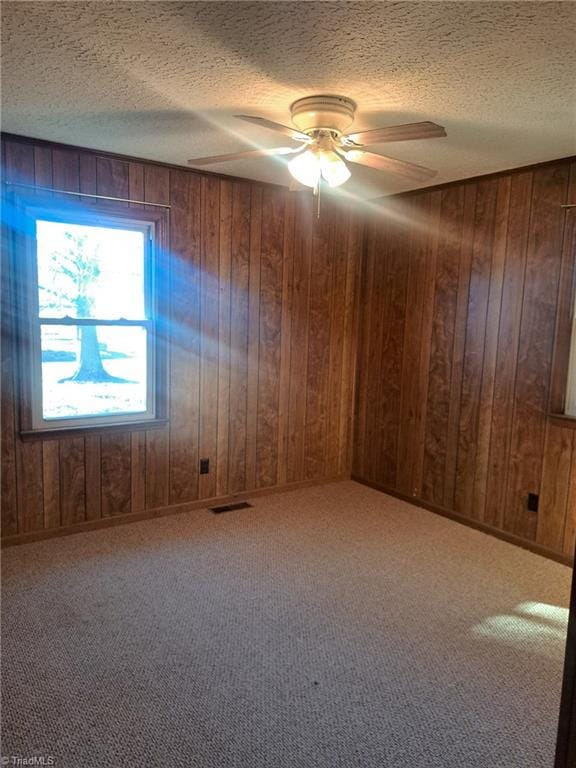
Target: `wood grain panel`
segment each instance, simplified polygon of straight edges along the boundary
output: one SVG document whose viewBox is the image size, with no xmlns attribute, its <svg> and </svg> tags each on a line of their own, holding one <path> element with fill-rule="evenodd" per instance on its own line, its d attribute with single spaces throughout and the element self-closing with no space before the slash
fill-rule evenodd
<svg viewBox="0 0 576 768">
<path fill-rule="evenodd" d="M 324 476 L 326 471 L 326 438 L 327 416 L 326 410 L 328 378 L 330 358 L 330 298 L 332 227 L 334 211 L 324 208 L 324 215 L 314 220 L 314 233 L 313 238 L 309 314 L 307 374 L 305 389 L 306 403 L 304 461 L 306 479 L 317 479 Z"/>
<path fill-rule="evenodd" d="M 497 180 L 489 180 L 478 184 L 477 189 L 472 247 L 462 380 L 460 404 L 454 507 L 458 513 L 473 516 L 473 491 L 479 432 L 480 399 L 484 369 L 484 353 L 489 292 L 491 284 L 491 265 L 493 249 L 496 208 Z"/>
<path fill-rule="evenodd" d="M 398 445 L 397 486 L 401 492 L 413 496 L 419 496 L 421 448 L 424 399 L 423 395 L 428 363 L 426 352 L 429 345 L 428 332 L 424 325 L 430 316 L 425 305 L 433 279 L 434 259 L 428 255 L 431 217 L 431 195 L 427 194 L 416 200 L 411 200 L 405 215 L 414 221 L 415 226 L 409 230 L 407 244 L 409 264 L 408 269 L 407 304 L 411 308 L 406 317 L 402 366 L 400 414 L 400 427 Z"/>
<path fill-rule="evenodd" d="M 47 147 L 34 147 L 34 182 L 36 186 L 51 187 L 53 182 L 52 175 L 52 150 Z"/>
<path fill-rule="evenodd" d="M 346 476 L 351 472 L 352 466 L 356 377 L 348 374 L 356 369 L 360 292 L 359 290 L 365 227 L 364 221 L 349 211 L 348 231 L 346 236 L 347 252 L 345 305 L 343 309 L 345 318 L 344 323 L 343 361 L 340 390 L 340 399 L 342 414 L 340 421 L 340 438 L 338 476 Z"/>
<path fill-rule="evenodd" d="M 576 547 L 576 440 L 573 436 L 572 459 L 568 481 L 568 489 L 566 515 L 563 542 L 563 554 L 567 557 L 573 557 Z"/>
<path fill-rule="evenodd" d="M 199 448 L 200 458 L 206 458 L 210 460 L 211 472 L 199 476 L 199 498 L 215 497 L 216 492 L 218 384 L 218 366 L 219 360 L 218 337 L 219 314 L 218 310 L 219 282 L 219 270 L 220 182 L 215 179 L 202 178 L 201 201 L 202 221 L 201 282 L 201 349 L 200 372 L 200 429 Z"/>
<path fill-rule="evenodd" d="M 410 193 L 387 202 L 383 209 L 396 212 L 394 228 L 384 217 L 373 216 L 367 240 L 367 256 L 359 294 L 365 312 L 360 326 L 354 476 L 500 530 L 559 555 L 571 554 L 576 534 L 576 466 L 571 425 L 555 424 L 548 414 L 554 340 L 572 296 L 573 262 L 571 229 L 563 233 L 565 215 L 559 205 L 567 200 L 572 162 L 566 161 L 443 187 L 439 208 L 430 210 L 431 192 Z M 385 262 L 400 284 L 402 271 L 408 268 L 406 297 L 397 326 L 390 325 L 390 289 L 381 290 L 381 264 Z M 421 489 L 419 485 L 419 419 L 425 426 Z M 539 513 L 527 510 L 528 493 L 541 494 Z M 400 405 L 393 392 L 394 368 L 403 370 L 399 385 Z M 434 270 L 435 222 L 439 229 L 436 265 Z M 428 355 L 427 328 L 430 311 L 431 335 Z M 379 389 L 370 385 L 371 376 L 380 381 Z M 398 363 L 391 363 L 396 348 Z"/>
<path fill-rule="evenodd" d="M 131 510 L 131 442 L 129 434 L 114 434 L 101 436 L 101 482 L 102 516 L 106 517 L 124 514 L 128 514 Z"/>
<path fill-rule="evenodd" d="M 96 160 L 96 174 L 97 194 L 102 195 L 123 198 L 128 198 L 130 193 L 129 188 L 129 163 L 122 161 L 108 158 L 98 157 Z"/>
<path fill-rule="evenodd" d="M 347 269 L 348 265 L 347 254 L 347 236 L 350 225 L 349 218 L 336 214 L 334 223 L 332 251 L 332 270 L 329 294 L 331 300 L 329 344 L 330 355 L 329 360 L 329 393 L 327 399 L 326 471 L 327 476 L 338 476 L 341 448 L 341 421 L 346 418 L 345 405 L 342 400 L 340 389 L 342 380 L 342 370 L 346 339 L 346 309 Z"/>
<path fill-rule="evenodd" d="M 487 495 L 483 521 L 497 527 L 502 527 L 505 504 L 511 442 L 514 388 L 516 377 L 519 338 L 526 265 L 526 250 L 531 209 L 533 173 L 522 173 L 511 177 L 511 191 L 502 293 L 494 386 L 494 399 L 491 414 L 492 423 L 487 484 Z"/>
<path fill-rule="evenodd" d="M 61 523 L 60 510 L 60 473 L 59 444 L 57 440 L 49 440 L 42 443 L 43 465 L 42 464 L 43 476 L 43 502 L 44 518 L 43 527 L 49 529 L 59 527 Z"/>
<path fill-rule="evenodd" d="M 146 477 L 146 434 L 143 432 L 135 432 L 131 434 L 131 513 L 140 512 L 145 509 Z"/>
<path fill-rule="evenodd" d="M 563 547 L 570 488 L 570 475 L 572 467 L 574 429 L 564 429 L 548 424 L 546 431 L 539 511 L 536 541 L 546 548 L 556 551 L 561 552 Z"/>
<path fill-rule="evenodd" d="M 228 488 L 229 458 L 230 389 L 230 368 L 231 364 L 230 343 L 231 332 L 230 321 L 232 214 L 232 182 L 224 182 L 220 182 L 220 199 L 219 210 L 220 218 L 219 241 L 218 314 L 218 389 L 216 455 L 216 496 L 226 495 Z"/>
<path fill-rule="evenodd" d="M 375 221 L 369 221 L 365 247 L 362 256 L 361 282 L 360 289 L 361 295 L 359 317 L 359 332 L 357 365 L 354 440 L 353 465 L 353 472 L 361 477 L 365 477 L 366 433 L 366 420 L 369 407 L 367 393 L 369 374 L 369 364 L 370 343 L 373 335 L 371 331 L 372 311 L 373 278 L 375 271 L 375 245 L 374 240 L 377 230 Z"/>
<path fill-rule="evenodd" d="M 510 467 L 504 519 L 504 529 L 532 541 L 536 536 L 537 516 L 526 509 L 527 492 L 539 492 L 543 458 L 544 443 L 555 326 L 555 318 L 558 295 L 564 214 L 560 206 L 565 200 L 569 167 L 565 165 L 535 170 L 525 279 L 512 426 Z"/>
<path fill-rule="evenodd" d="M 471 270 L 472 248 L 477 187 L 474 182 L 464 187 L 464 205 L 460 243 L 460 252 L 459 275 L 456 303 L 456 316 L 452 352 L 452 357 L 449 406 L 447 428 L 447 440 L 444 491 L 444 506 L 452 510 L 454 504 L 458 456 L 460 415 L 466 336 L 466 324 Z"/>
<path fill-rule="evenodd" d="M 258 377 L 256 453 L 256 487 L 268 487 L 278 484 L 278 430 L 282 324 L 284 213 L 285 196 L 278 190 L 263 197 L 260 268 Z"/>
<path fill-rule="evenodd" d="M 170 350 L 171 356 L 170 379 L 170 503 L 184 502 L 198 498 L 198 462 L 199 410 L 200 312 L 201 186 L 200 178 L 184 171 L 171 171 L 171 280 L 170 287 L 171 307 Z"/>
<path fill-rule="evenodd" d="M 278 483 L 284 485 L 287 480 L 288 438 L 288 417 L 290 406 L 290 385 L 292 310 L 295 208 L 296 202 L 295 195 L 288 195 L 285 205 L 283 253 L 282 266 L 282 301 L 280 367 L 278 421 Z"/>
<path fill-rule="evenodd" d="M 386 289 L 387 285 L 387 271 L 388 263 L 386 249 L 382 247 L 382 241 L 387 239 L 387 230 L 385 220 L 379 228 L 378 235 L 368 245 L 368 258 L 374 262 L 373 282 L 370 305 L 366 305 L 366 311 L 370 313 L 370 326 L 371 330 L 370 343 L 366 350 L 366 370 L 364 387 L 368 403 L 376 405 L 381 381 L 381 368 L 382 356 L 380 351 L 383 345 L 383 335 L 387 317 Z M 363 442 L 366 447 L 372 444 L 381 428 L 381 415 L 377 407 L 372 413 L 371 417 L 366 419 L 363 432 Z M 377 470 L 376 464 L 377 454 L 365 450 L 363 460 L 364 471 L 368 477 L 376 476 Z"/>
<path fill-rule="evenodd" d="M 97 193 L 97 162 L 98 158 L 92 155 L 81 153 L 79 161 L 79 182 L 80 192 L 93 194 Z M 92 202 L 90 198 L 83 198 L 83 205 L 90 205 Z"/>
<path fill-rule="evenodd" d="M 53 163 L 53 184 L 56 189 L 67 191 L 79 191 L 79 152 L 72 150 L 64 150 L 55 148 L 52 153 Z"/>
<path fill-rule="evenodd" d="M 144 165 L 140 163 L 130 162 L 128 171 L 129 185 L 129 198 L 138 201 L 144 200 Z M 133 207 L 139 207 L 137 203 L 133 203 Z"/>
<path fill-rule="evenodd" d="M 439 247 L 440 227 L 439 219 L 441 207 L 441 192 L 432 192 L 430 196 L 427 214 L 421 225 L 424 229 L 426 244 L 424 268 L 424 281 L 422 301 L 422 320 L 420 334 L 421 342 L 418 378 L 419 407 L 415 427 L 415 459 L 414 474 L 412 482 L 413 488 L 413 494 L 420 496 L 422 492 L 427 411 L 427 399 L 426 395 L 428 388 L 434 301 L 434 291 Z"/>
<path fill-rule="evenodd" d="M 287 472 L 288 482 L 294 482 L 304 477 L 304 445 L 307 403 L 305 393 L 305 384 L 307 376 L 310 294 L 312 255 L 313 214 L 311 201 L 303 194 L 298 194 L 296 211 L 293 275 L 291 345 L 291 371 L 288 428 L 288 463 Z"/>
<path fill-rule="evenodd" d="M 494 237 L 489 284 L 489 291 L 486 318 L 485 337 L 477 432 L 477 446 L 472 503 L 472 518 L 483 520 L 485 516 L 487 483 L 495 383 L 499 325 L 501 309 L 505 258 L 510 199 L 510 177 L 502 177 L 498 182 L 494 228 Z"/>
<path fill-rule="evenodd" d="M 86 517 L 85 468 L 84 438 L 68 438 L 59 441 L 60 465 L 60 486 L 63 491 L 61 495 L 61 514 L 63 527 L 84 521 Z"/>
<path fill-rule="evenodd" d="M 447 457 L 447 431 L 450 402 L 450 391 L 459 273 L 459 266 L 464 204 L 464 190 L 462 186 L 449 188 L 442 192 L 439 229 L 441 234 L 436 268 L 435 291 L 430 349 L 427 414 L 425 429 L 422 492 L 422 498 L 440 506 L 444 503 L 445 468 Z M 391 485 L 391 476 L 386 476 L 385 483 Z"/>
<path fill-rule="evenodd" d="M 395 485 L 398 473 L 398 442 L 400 426 L 401 385 L 403 365 L 402 359 L 406 321 L 406 302 L 408 282 L 408 262 L 403 253 L 403 233 L 399 227 L 396 217 L 392 216 L 384 228 L 385 236 L 378 239 L 377 252 L 383 252 L 386 263 L 386 289 L 384 295 L 384 307 L 380 308 L 384 315 L 384 325 L 380 367 L 381 374 L 379 386 L 376 394 L 378 399 L 376 417 L 380 427 L 376 440 L 374 476 L 384 478 L 390 485 Z"/>
<path fill-rule="evenodd" d="M 232 226 L 234 234 L 231 250 L 231 281 L 230 392 L 229 471 L 229 491 L 235 494 L 246 487 L 247 390 L 248 358 L 249 275 L 250 265 L 250 236 L 251 188 L 249 184 L 233 183 Z"/>
<path fill-rule="evenodd" d="M 42 442 L 25 443 L 21 441 L 16 441 L 16 469 L 18 480 L 17 486 L 18 510 L 18 527 L 23 533 L 44 528 L 43 460 L 42 447 Z"/>
<path fill-rule="evenodd" d="M 98 435 L 87 435 L 85 438 L 85 473 L 86 495 L 86 520 L 98 520 L 102 515 L 102 480 L 103 470 L 101 452 L 101 437 Z"/>
<path fill-rule="evenodd" d="M 256 487 L 257 437 L 258 385 L 259 364 L 260 300 L 262 215 L 262 203 L 263 191 L 261 187 L 257 187 L 252 190 L 251 201 L 250 237 L 249 287 L 248 292 L 248 356 L 247 379 L 247 420 L 246 443 L 246 488 L 251 489 Z"/>
</svg>

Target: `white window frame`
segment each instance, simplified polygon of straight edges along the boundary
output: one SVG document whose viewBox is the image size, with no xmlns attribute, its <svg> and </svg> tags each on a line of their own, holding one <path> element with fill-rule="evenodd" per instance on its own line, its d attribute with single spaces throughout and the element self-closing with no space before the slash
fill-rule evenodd
<svg viewBox="0 0 576 768">
<path fill-rule="evenodd" d="M 572 306 L 571 323 L 570 350 L 569 354 L 567 384 L 566 389 L 564 415 L 576 418 L 576 296 L 573 296 Z"/>
<path fill-rule="evenodd" d="M 113 429 L 124 424 L 128 427 L 150 428 L 165 425 L 164 404 L 159 406 L 159 394 L 165 391 L 162 374 L 165 370 L 158 357 L 159 332 L 158 323 L 159 312 L 158 257 L 159 240 L 164 234 L 158 230 L 157 216 L 135 215 L 128 209 L 104 210 L 95 206 L 73 206 L 51 202 L 47 204 L 25 203 L 23 215 L 25 239 L 23 248 L 15 248 L 15 273 L 17 277 L 19 305 L 19 341 L 22 348 L 20 368 L 21 415 L 21 434 L 25 437 L 39 434 L 62 433 L 68 431 L 81 433 L 87 430 Z M 37 263 L 37 221 L 47 221 L 143 232 L 145 248 L 145 318 L 136 320 L 91 318 L 87 319 L 49 317 L 40 317 Z M 85 324 L 98 326 L 143 327 L 147 333 L 146 409 L 138 412 L 118 412 L 111 414 L 98 414 L 66 418 L 44 418 L 42 396 L 42 370 L 41 329 L 43 325 L 77 326 Z"/>
</svg>

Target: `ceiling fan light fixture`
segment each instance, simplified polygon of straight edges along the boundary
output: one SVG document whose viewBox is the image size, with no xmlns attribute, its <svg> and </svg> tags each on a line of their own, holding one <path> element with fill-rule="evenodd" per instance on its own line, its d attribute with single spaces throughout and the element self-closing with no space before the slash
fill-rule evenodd
<svg viewBox="0 0 576 768">
<path fill-rule="evenodd" d="M 323 180 L 332 187 L 337 187 L 345 183 L 351 176 L 347 163 L 357 164 L 419 182 L 427 182 L 437 174 L 431 169 L 390 156 L 368 151 L 364 148 L 373 144 L 446 137 L 446 128 L 429 121 L 369 129 L 356 132 L 346 132 L 354 120 L 357 105 L 350 99 L 343 96 L 325 94 L 306 97 L 298 100 L 290 106 L 293 128 L 263 117 L 248 115 L 235 115 L 238 119 L 289 137 L 301 145 L 296 147 L 259 148 L 222 155 L 196 158 L 188 161 L 193 167 L 238 160 L 289 155 L 295 155 L 287 164 L 292 177 L 298 182 L 319 192 L 319 182 Z"/>
<path fill-rule="evenodd" d="M 332 150 L 323 150 L 320 154 L 320 165 L 322 177 L 332 187 L 336 187 L 342 185 L 351 177 L 351 173 L 345 163 L 337 153 Z"/>
<path fill-rule="evenodd" d="M 300 147 L 295 149 L 292 147 L 277 147 L 279 148 L 274 148 L 269 151 L 271 155 L 275 155 L 279 156 L 291 154 L 294 154 L 295 151 L 300 151 Z"/>
<path fill-rule="evenodd" d="M 360 150 L 353 149 L 343 152 L 344 157 L 351 162 L 355 162 L 363 156 L 364 152 Z"/>
<path fill-rule="evenodd" d="M 288 168 L 293 178 L 303 185 L 315 188 L 320 180 L 321 170 L 320 160 L 314 152 L 308 150 L 299 154 L 288 163 Z"/>
</svg>

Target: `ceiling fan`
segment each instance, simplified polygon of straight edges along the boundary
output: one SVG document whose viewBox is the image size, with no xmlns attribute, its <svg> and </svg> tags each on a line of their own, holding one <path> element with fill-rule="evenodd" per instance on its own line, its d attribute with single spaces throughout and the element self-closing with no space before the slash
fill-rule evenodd
<svg viewBox="0 0 576 768">
<path fill-rule="evenodd" d="M 436 171 L 405 161 L 367 151 L 363 148 L 370 144 L 444 137 L 447 133 L 443 127 L 428 121 L 368 130 L 355 133 L 343 133 L 353 124 L 356 105 L 350 98 L 340 96 L 320 95 L 299 99 L 290 106 L 292 121 L 296 128 L 289 127 L 261 117 L 242 115 L 234 115 L 238 119 L 279 132 L 299 143 L 295 148 L 286 146 L 267 149 L 258 149 L 216 156 L 195 158 L 188 161 L 191 166 L 200 166 L 228 161 L 262 157 L 295 155 L 288 163 L 288 168 L 293 178 L 299 183 L 317 190 L 321 178 L 332 187 L 340 186 L 352 176 L 346 162 L 359 164 L 405 177 L 417 181 L 426 181 L 436 176 Z"/>
</svg>

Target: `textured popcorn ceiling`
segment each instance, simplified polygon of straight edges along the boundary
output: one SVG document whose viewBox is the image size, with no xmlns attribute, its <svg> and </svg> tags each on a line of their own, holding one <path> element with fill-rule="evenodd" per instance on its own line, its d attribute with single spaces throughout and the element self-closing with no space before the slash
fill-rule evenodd
<svg viewBox="0 0 576 768">
<path fill-rule="evenodd" d="M 359 106 L 355 130 L 429 119 L 446 126 L 449 138 L 376 146 L 372 149 L 438 169 L 437 183 L 576 154 L 576 4 L 569 2 L 319 2 L 2 2 L 2 94 L 4 131 L 185 165 L 190 157 L 286 144 L 287 139 L 270 131 L 233 120 L 233 113 L 255 114 L 288 123 L 290 102 L 314 93 L 339 93 L 355 99 Z M 289 173 L 279 160 L 261 159 L 210 166 L 213 171 L 286 184 Z M 356 166 L 353 180 L 343 188 L 369 196 L 414 188 L 420 185 Z"/>
</svg>

